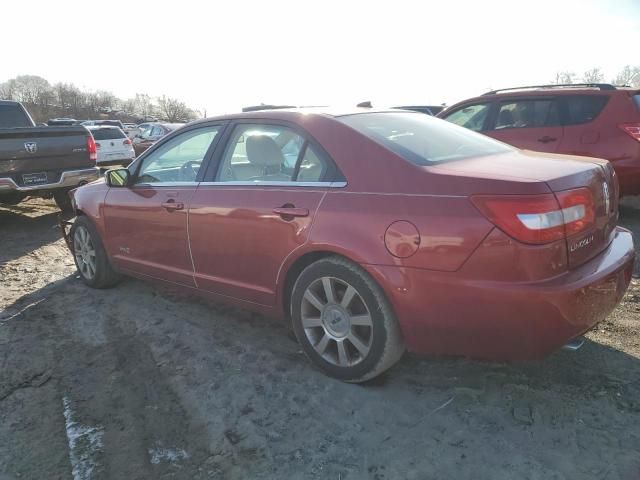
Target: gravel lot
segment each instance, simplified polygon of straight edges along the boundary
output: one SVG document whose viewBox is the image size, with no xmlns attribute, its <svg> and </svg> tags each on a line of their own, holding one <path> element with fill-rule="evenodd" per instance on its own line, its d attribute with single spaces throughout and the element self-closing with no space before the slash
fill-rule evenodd
<svg viewBox="0 0 640 480">
<path fill-rule="evenodd" d="M 347 385 L 321 375 L 306 360 L 284 324 L 250 313 L 185 297 L 164 288 L 130 279 L 107 291 L 91 291 L 76 277 L 73 263 L 56 226 L 56 210 L 51 201 L 33 200 L 0 212 L 0 479 L 103 479 L 249 479 L 273 478 L 364 479 L 640 479 L 640 280 L 635 279 L 622 305 L 588 337 L 586 345 L 576 353 L 558 352 L 542 362 L 509 365 L 457 359 L 406 357 L 388 375 L 364 386 Z M 640 236 L 640 202 L 625 202 L 621 222 Z"/>
</svg>

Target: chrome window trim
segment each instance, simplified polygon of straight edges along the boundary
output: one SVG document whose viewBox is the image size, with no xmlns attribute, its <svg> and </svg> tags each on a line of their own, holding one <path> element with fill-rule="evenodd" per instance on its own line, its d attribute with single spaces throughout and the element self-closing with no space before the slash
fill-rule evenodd
<svg viewBox="0 0 640 480">
<path fill-rule="evenodd" d="M 177 181 L 173 182 L 146 182 L 136 183 L 130 186 L 133 187 L 172 187 L 193 186 L 197 186 L 199 182 L 192 181 L 186 182 L 188 181 Z"/>
<path fill-rule="evenodd" d="M 214 181 L 212 182 L 200 182 L 200 185 L 213 186 L 249 186 L 260 187 L 265 186 L 288 187 L 318 187 L 339 188 L 343 188 L 347 186 L 347 182 L 343 181 L 335 182 L 324 181 L 316 182 L 306 182 L 284 181 L 234 181 L 220 182 Z"/>
</svg>

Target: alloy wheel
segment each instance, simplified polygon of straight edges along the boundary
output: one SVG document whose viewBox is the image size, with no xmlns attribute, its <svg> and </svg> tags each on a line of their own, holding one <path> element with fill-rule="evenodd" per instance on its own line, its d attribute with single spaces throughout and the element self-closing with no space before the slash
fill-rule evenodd
<svg viewBox="0 0 640 480">
<path fill-rule="evenodd" d="M 73 242 L 75 259 L 79 270 L 82 275 L 89 280 L 94 279 L 96 272 L 96 252 L 89 232 L 87 228 L 83 226 L 78 226 L 75 230 Z"/>
<path fill-rule="evenodd" d="M 321 277 L 309 285 L 304 294 L 301 306 L 301 317 L 305 335 L 317 353 L 327 361 L 339 367 L 352 367 L 365 359 L 372 345 L 373 333 L 373 324 L 370 312 L 362 297 L 352 285 L 340 279 L 333 277 Z"/>
</svg>

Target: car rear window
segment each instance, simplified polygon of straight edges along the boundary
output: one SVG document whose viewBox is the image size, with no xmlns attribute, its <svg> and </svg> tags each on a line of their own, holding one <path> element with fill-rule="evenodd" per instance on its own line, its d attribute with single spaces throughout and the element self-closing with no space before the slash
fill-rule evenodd
<svg viewBox="0 0 640 480">
<path fill-rule="evenodd" d="M 598 95 L 577 95 L 575 96 L 568 96 L 566 100 L 567 102 L 568 115 L 567 124 L 569 125 L 587 123 L 595 119 L 605 106 L 609 98 L 608 96 Z"/>
<path fill-rule="evenodd" d="M 15 104 L 6 104 L 4 105 L 0 105 L 0 128 L 32 127 L 32 125 L 21 107 Z"/>
<path fill-rule="evenodd" d="M 637 108 L 640 110 L 640 94 L 637 94 L 633 96 L 633 100 Z"/>
<path fill-rule="evenodd" d="M 417 113 L 401 112 L 397 113 L 364 113 L 339 117 L 338 120 L 351 127 L 416 165 L 428 165 L 441 162 L 501 153 L 512 151 L 511 147 L 482 135 L 440 119 Z"/>
<path fill-rule="evenodd" d="M 112 139 L 125 138 L 126 135 L 120 129 L 116 128 L 102 128 L 98 129 L 92 129 L 91 132 L 95 140 L 105 140 Z"/>
</svg>

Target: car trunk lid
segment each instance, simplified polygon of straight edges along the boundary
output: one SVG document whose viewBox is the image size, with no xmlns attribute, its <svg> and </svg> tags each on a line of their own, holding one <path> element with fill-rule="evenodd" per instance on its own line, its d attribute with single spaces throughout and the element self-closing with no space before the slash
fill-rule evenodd
<svg viewBox="0 0 640 480">
<path fill-rule="evenodd" d="M 492 195 L 517 194 L 517 191 L 505 192 L 503 184 L 515 184 L 514 179 L 526 179 L 546 186 L 545 190 L 553 194 L 558 198 L 573 190 L 588 189 L 593 200 L 594 220 L 586 229 L 566 237 L 568 263 L 570 268 L 574 268 L 584 263 L 605 249 L 610 242 L 617 222 L 618 186 L 613 170 L 608 161 L 599 159 L 523 151 L 514 151 L 509 153 L 484 157 L 477 157 L 445 163 L 428 168 L 433 171 L 453 173 L 467 177 L 472 176 L 483 180 L 481 190 L 473 193 L 479 195 Z M 495 180 L 495 188 L 486 181 Z"/>
</svg>

